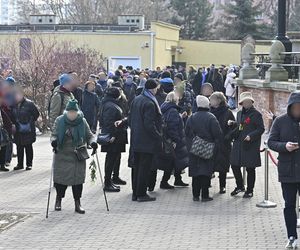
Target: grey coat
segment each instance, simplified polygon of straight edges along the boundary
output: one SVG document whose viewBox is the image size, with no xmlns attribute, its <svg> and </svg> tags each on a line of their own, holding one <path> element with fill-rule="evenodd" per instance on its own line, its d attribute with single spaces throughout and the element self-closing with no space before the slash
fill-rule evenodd
<svg viewBox="0 0 300 250">
<path fill-rule="evenodd" d="M 78 160 L 74 152 L 74 147 L 72 144 L 72 137 L 65 134 L 64 144 L 62 150 L 58 150 L 58 151 L 54 156 L 53 164 L 54 178 L 53 176 L 54 183 L 56 183 L 69 186 L 82 184 L 85 182 L 86 170 L 86 161 L 78 161 Z M 83 144 L 90 144 L 94 141 L 94 137 L 85 119 L 83 118 L 85 125 L 86 132 L 86 136 L 85 140 Z M 51 141 L 57 140 L 59 119 L 63 119 L 63 116 L 59 116 L 55 121 L 51 138 Z"/>
</svg>

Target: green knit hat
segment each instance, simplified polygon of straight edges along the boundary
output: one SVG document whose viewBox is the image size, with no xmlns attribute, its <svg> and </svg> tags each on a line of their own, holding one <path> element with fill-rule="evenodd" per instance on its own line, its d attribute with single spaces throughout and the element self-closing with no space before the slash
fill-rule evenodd
<svg viewBox="0 0 300 250">
<path fill-rule="evenodd" d="M 66 111 L 79 111 L 79 108 L 78 103 L 76 99 L 73 99 L 69 101 L 66 107 Z"/>
</svg>

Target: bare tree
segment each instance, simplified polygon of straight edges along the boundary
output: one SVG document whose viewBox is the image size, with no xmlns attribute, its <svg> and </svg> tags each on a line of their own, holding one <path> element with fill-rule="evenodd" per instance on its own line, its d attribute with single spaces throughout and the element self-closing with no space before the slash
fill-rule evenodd
<svg viewBox="0 0 300 250">
<path fill-rule="evenodd" d="M 60 74 L 64 72 L 75 71 L 79 76 L 82 82 L 86 81 L 91 73 L 97 73 L 99 68 L 103 66 L 103 61 L 101 53 L 83 46 L 84 47 L 76 47 L 70 42 L 59 42 L 53 37 L 42 37 L 28 38 L 30 42 L 27 46 L 23 46 L 17 41 L 12 41 L 8 40 L 1 46 L 0 55 L 1 58 L 9 58 L 10 62 L 10 67 L 17 82 L 25 87 L 27 96 L 37 104 L 41 115 L 41 120 L 40 127 L 43 131 L 47 128 L 48 102 L 52 87 L 53 81 L 57 79 Z"/>
</svg>

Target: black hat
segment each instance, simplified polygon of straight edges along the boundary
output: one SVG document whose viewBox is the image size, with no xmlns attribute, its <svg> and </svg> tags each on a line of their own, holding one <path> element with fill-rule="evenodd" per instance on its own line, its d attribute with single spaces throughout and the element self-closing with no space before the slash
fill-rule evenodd
<svg viewBox="0 0 300 250">
<path fill-rule="evenodd" d="M 183 74 L 182 73 L 178 73 L 174 76 L 177 78 L 181 80 L 181 81 L 185 80 L 183 78 Z"/>
<path fill-rule="evenodd" d="M 111 87 L 106 90 L 106 95 L 115 99 L 118 99 L 119 98 L 121 94 L 119 88 L 115 87 Z"/>
<path fill-rule="evenodd" d="M 158 84 L 156 80 L 152 79 L 148 79 L 145 84 L 145 89 L 154 89 L 158 87 Z"/>
<path fill-rule="evenodd" d="M 170 71 L 165 71 L 161 74 L 161 78 L 171 78 L 171 74 Z"/>
</svg>

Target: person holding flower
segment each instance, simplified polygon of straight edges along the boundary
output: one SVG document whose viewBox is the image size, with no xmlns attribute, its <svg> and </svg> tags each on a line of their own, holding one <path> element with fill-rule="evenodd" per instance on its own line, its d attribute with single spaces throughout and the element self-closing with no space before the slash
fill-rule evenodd
<svg viewBox="0 0 300 250">
<path fill-rule="evenodd" d="M 90 145 L 93 149 L 93 155 L 96 151 L 98 146 L 87 122 L 79 108 L 77 100 L 73 99 L 68 102 L 64 113 L 55 120 L 51 137 L 51 145 L 55 154 L 53 160 L 53 179 L 57 194 L 55 205 L 55 211 L 61 211 L 61 204 L 68 186 L 72 186 L 73 197 L 75 202 L 75 212 L 83 215 L 86 211 L 82 208 L 80 199 L 82 195 L 83 185 L 85 181 L 86 171 L 86 159 L 89 157 L 87 152 L 86 144 Z"/>
<path fill-rule="evenodd" d="M 240 94 L 240 99 L 239 104 L 243 107 L 237 114 L 237 121 L 228 121 L 228 125 L 232 127 L 233 147 L 231 153 L 231 165 L 236 182 L 236 187 L 231 194 L 233 196 L 245 191 L 245 189 L 243 181 L 243 177 L 241 171 L 241 167 L 245 167 L 247 172 L 247 189 L 243 197 L 244 198 L 249 198 L 253 197 L 253 191 L 255 183 L 256 172 L 255 171 L 256 167 L 261 167 L 261 162 L 260 153 L 261 137 L 264 132 L 264 125 L 262 115 L 254 106 L 254 100 L 250 92 L 244 92 Z"/>
</svg>

